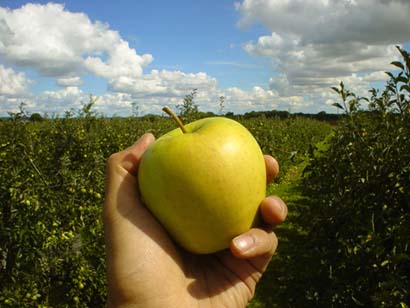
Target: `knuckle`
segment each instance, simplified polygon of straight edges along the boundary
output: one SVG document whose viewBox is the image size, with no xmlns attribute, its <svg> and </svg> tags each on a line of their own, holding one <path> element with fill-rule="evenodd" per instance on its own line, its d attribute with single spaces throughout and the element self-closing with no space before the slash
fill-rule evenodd
<svg viewBox="0 0 410 308">
<path fill-rule="evenodd" d="M 115 153 L 114 153 L 109 156 L 107 160 L 107 165 L 114 165 L 118 160 L 119 156 L 119 152 Z"/>
</svg>

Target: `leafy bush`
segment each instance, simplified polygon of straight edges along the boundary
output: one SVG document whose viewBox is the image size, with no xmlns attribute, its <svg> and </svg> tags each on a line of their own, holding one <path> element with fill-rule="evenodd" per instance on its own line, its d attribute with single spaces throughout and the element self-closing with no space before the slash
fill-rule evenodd
<svg viewBox="0 0 410 308">
<path fill-rule="evenodd" d="M 193 89 L 190 94 L 186 95 L 183 100 L 181 104 L 177 106 L 180 112 L 180 117 L 183 121 L 185 123 L 189 123 L 193 121 L 198 119 L 200 116 L 199 108 L 197 104 L 196 104 L 194 100 L 197 94 L 197 89 Z"/>
<path fill-rule="evenodd" d="M 240 120 L 241 123 L 249 129 L 261 146 L 263 153 L 273 155 L 279 162 L 281 171 L 279 177 L 278 182 L 280 182 L 282 177 L 287 174 L 289 168 L 304 161 L 311 146 L 323 140 L 332 130 L 330 126 L 326 123 L 308 119 L 301 117 L 295 117 L 293 118 L 283 119 L 275 118 L 269 119 L 257 118 Z"/>
<path fill-rule="evenodd" d="M 158 136 L 174 128 L 174 121 L 156 116 L 149 116 L 141 118 L 113 119 L 98 118 L 91 108 L 95 100 L 91 98 L 89 104 L 83 106 L 78 118 L 72 118 L 73 112 L 66 113 L 66 118 L 38 121 L 27 121 L 23 109 L 9 120 L 0 121 L 0 307 L 104 307 L 106 294 L 105 258 L 102 223 L 100 217 L 103 204 L 105 163 L 110 154 L 123 149 L 133 143 L 147 130 Z M 306 153 L 310 140 L 318 140 L 329 128 L 328 124 L 302 119 L 286 122 L 272 119 L 268 120 L 253 119 L 243 121 L 261 143 L 265 152 L 280 155 L 284 166 L 289 152 Z M 295 142 L 297 132 L 303 128 L 304 133 L 299 142 Z"/>
<path fill-rule="evenodd" d="M 104 159 L 102 151 L 96 147 L 96 136 L 87 133 L 79 122 L 62 120 L 54 122 L 4 122 L 1 127 L 0 172 L 0 198 L 2 206 L 0 210 L 1 221 L 0 226 L 0 258 L 2 270 L 0 272 L 1 288 L 0 301 L 1 305 L 16 307 L 40 307 L 47 306 L 70 307 L 101 306 L 104 293 L 104 251 L 101 222 L 99 218 L 102 204 Z"/>
<path fill-rule="evenodd" d="M 102 223 L 100 219 L 103 201 L 104 189 L 105 163 L 109 155 L 133 143 L 149 126 L 156 134 L 170 127 L 162 120 L 161 126 L 143 120 L 139 121 L 142 125 L 135 126 L 137 119 L 97 119 L 89 111 L 80 119 L 69 118 L 32 122 L 26 121 L 20 117 L 15 117 L 8 121 L 2 121 L 0 125 L 0 241 L 0 306 L 23 307 L 103 307 L 105 302 L 105 258 Z"/>
<path fill-rule="evenodd" d="M 289 221 L 295 225 L 285 235 L 284 246 L 278 261 L 272 265 L 270 276 L 272 280 L 271 289 L 274 294 L 267 294 L 269 308 L 279 302 L 279 307 L 407 307 L 410 302 L 409 288 L 410 284 L 410 131 L 410 58 L 407 52 L 399 48 L 404 62 L 393 62 L 394 67 L 401 69 L 397 74 L 390 73 L 385 90 L 380 92 L 372 88 L 370 99 L 362 99 L 345 89 L 343 83 L 336 90 L 343 100 L 335 106 L 344 110 L 346 116 L 323 149 L 312 149 L 310 161 L 303 180 L 304 199 L 300 200 L 294 208 L 297 212 Z M 365 100 L 369 101 L 368 111 L 363 111 L 359 106 Z"/>
</svg>

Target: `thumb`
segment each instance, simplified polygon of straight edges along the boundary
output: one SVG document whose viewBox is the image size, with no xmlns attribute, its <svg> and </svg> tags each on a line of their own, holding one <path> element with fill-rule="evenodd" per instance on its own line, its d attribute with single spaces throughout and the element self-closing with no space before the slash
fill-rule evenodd
<svg viewBox="0 0 410 308">
<path fill-rule="evenodd" d="M 112 165 L 117 165 L 121 167 L 130 173 L 135 176 L 137 175 L 138 167 L 141 158 L 143 154 L 149 146 L 150 144 L 154 142 L 155 138 L 151 133 L 146 133 L 136 142 L 133 145 L 122 151 L 114 154 L 111 156 L 108 162 L 108 168 Z"/>
<path fill-rule="evenodd" d="M 107 162 L 105 198 L 104 215 L 105 219 L 113 218 L 119 214 L 119 212 L 128 212 L 131 208 L 135 207 L 135 203 L 138 202 L 138 188 L 137 177 L 139 162 L 144 152 L 155 139 L 153 135 L 148 133 L 142 136 L 135 144 L 120 152 L 111 155 Z"/>
</svg>

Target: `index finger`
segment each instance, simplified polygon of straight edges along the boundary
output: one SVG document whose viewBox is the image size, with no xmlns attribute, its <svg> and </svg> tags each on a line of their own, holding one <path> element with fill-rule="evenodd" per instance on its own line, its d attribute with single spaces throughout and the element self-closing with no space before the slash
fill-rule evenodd
<svg viewBox="0 0 410 308">
<path fill-rule="evenodd" d="M 152 134 L 146 133 L 135 143 L 133 145 L 122 151 L 114 154 L 110 156 L 107 163 L 109 172 L 111 166 L 118 166 L 124 169 L 129 173 L 136 176 L 140 160 L 143 154 L 150 144 L 154 142 L 155 138 Z"/>
<path fill-rule="evenodd" d="M 278 176 L 279 172 L 279 165 L 276 159 L 269 155 L 264 155 L 265 162 L 267 175 L 267 183 L 270 183 Z"/>
</svg>

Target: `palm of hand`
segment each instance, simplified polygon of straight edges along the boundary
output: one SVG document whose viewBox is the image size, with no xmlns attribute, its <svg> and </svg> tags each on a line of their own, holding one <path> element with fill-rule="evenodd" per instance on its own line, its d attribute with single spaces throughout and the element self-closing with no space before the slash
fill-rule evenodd
<svg viewBox="0 0 410 308">
<path fill-rule="evenodd" d="M 230 251 L 225 251 L 211 255 L 193 255 L 175 246 L 161 226 L 154 220 L 150 220 L 150 213 L 141 207 L 139 211 L 134 212 L 128 217 L 124 217 L 129 223 L 121 225 L 123 230 L 111 231 L 112 236 L 119 235 L 124 243 L 133 243 L 133 246 L 125 245 L 110 248 L 111 244 L 107 243 L 109 250 L 115 249 L 115 262 L 109 270 L 111 284 L 110 288 L 112 292 L 110 300 L 117 305 L 121 303 L 136 303 L 135 307 L 164 307 L 245 307 L 253 295 L 256 284 L 265 268 L 270 255 L 247 259 L 236 258 Z M 132 223 L 143 218 L 145 224 L 136 226 Z"/>
</svg>

